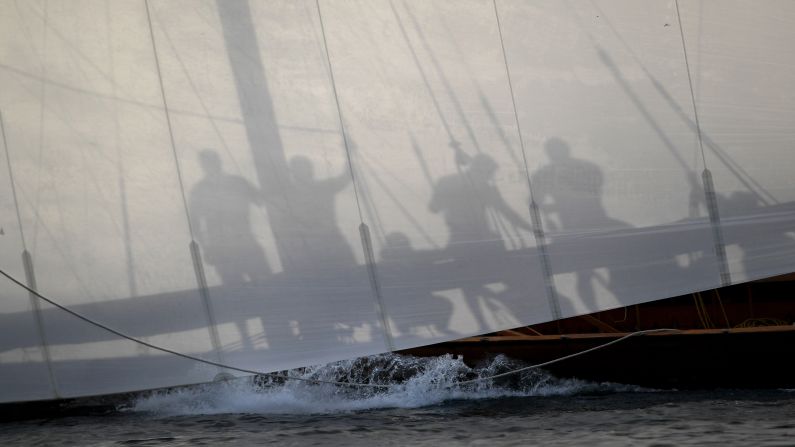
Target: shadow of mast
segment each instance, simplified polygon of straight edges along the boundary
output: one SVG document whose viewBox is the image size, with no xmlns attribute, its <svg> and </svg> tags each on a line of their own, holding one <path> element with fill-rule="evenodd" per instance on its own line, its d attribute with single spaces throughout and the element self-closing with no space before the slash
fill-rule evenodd
<svg viewBox="0 0 795 447">
<path fill-rule="evenodd" d="M 251 151 L 252 158 L 261 190 L 269 192 L 268 218 L 282 265 L 285 270 L 289 270 L 290 263 L 290 249 L 285 238 L 279 237 L 289 225 L 291 211 L 287 199 L 290 186 L 287 174 L 289 170 L 273 107 L 249 5 L 247 1 L 233 1 L 217 0 L 216 3 L 226 48 L 238 95 L 243 121 Z"/>
</svg>

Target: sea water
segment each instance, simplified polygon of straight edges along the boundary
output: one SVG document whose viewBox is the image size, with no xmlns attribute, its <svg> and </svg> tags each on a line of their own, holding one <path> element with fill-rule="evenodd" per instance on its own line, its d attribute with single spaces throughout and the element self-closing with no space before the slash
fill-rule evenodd
<svg viewBox="0 0 795 447">
<path fill-rule="evenodd" d="M 488 377 L 524 366 L 501 356 L 477 368 L 469 368 L 459 359 L 448 356 L 424 359 L 395 355 L 382 355 L 285 373 L 293 378 L 261 377 L 254 380 L 237 380 L 140 396 L 111 410 L 87 410 L 81 414 L 0 423 L 0 445 L 171 446 L 215 445 L 412 445 L 425 446 L 464 445 L 697 445 L 795 445 L 795 390 L 721 390 L 699 391 L 654 390 L 625 385 L 556 378 L 542 371 L 531 370 L 494 380 L 484 380 L 459 387 L 461 381 Z M 352 386 L 313 383 L 296 379 L 342 381 Z M 389 386 L 380 388 L 353 386 L 359 382 Z"/>
</svg>

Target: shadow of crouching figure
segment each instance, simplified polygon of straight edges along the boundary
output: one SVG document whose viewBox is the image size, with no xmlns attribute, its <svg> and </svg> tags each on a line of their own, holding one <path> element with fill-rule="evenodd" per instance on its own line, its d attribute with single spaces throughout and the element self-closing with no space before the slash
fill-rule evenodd
<svg viewBox="0 0 795 447">
<path fill-rule="evenodd" d="M 426 338 L 443 336 L 449 333 L 448 328 L 453 309 L 450 301 L 433 293 L 434 282 L 438 279 L 433 264 L 438 255 L 435 251 L 413 249 L 409 239 L 404 233 L 394 232 L 385 235 L 385 244 L 380 253 L 378 272 L 384 288 L 388 289 L 388 297 L 393 297 L 393 302 L 400 303 L 399 309 L 388 306 L 390 316 L 401 334 Z"/>
</svg>

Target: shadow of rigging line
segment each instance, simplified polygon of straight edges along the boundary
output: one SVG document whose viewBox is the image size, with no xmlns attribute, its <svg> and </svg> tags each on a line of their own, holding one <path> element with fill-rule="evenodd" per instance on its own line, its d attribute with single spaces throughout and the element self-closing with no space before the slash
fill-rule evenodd
<svg viewBox="0 0 795 447">
<path fill-rule="evenodd" d="M 101 99 L 111 100 L 120 103 L 151 110 L 155 112 L 162 111 L 162 105 L 152 104 L 121 97 L 116 95 L 103 93 L 69 85 L 37 74 L 31 73 L 16 67 L 0 63 L 0 70 L 5 70 L 16 76 L 38 82 L 44 83 L 48 86 L 86 95 Z M 177 108 L 173 108 L 169 105 L 169 113 L 182 116 L 207 119 L 220 122 L 242 125 L 244 121 L 241 119 L 221 116 L 209 114 L 207 115 Z M 301 126 L 279 125 L 279 129 L 292 131 L 331 134 L 339 133 L 337 129 L 326 129 L 305 127 Z"/>
<path fill-rule="evenodd" d="M 28 72 L 9 65 L 0 63 L 0 67 L 22 76 L 65 89 L 77 92 L 139 106 L 145 109 L 151 109 L 155 111 L 162 110 L 162 106 L 158 104 L 151 104 L 72 86 Z M 61 41 L 82 60 L 89 64 L 92 69 L 104 79 L 124 94 L 129 93 L 114 81 L 111 76 L 95 63 L 72 43 L 66 37 L 50 24 L 46 27 L 54 32 Z M 196 117 L 239 124 L 243 124 L 243 120 L 234 118 L 211 115 L 204 115 L 187 110 L 173 109 L 169 107 L 169 113 Z M 279 126 L 286 129 L 302 131 L 329 133 L 335 133 L 337 130 L 331 130 L 308 128 L 297 126 Z M 241 49 L 236 46 L 232 45 L 245 58 L 253 63 L 254 59 Z M 44 21 L 43 12 L 34 10 L 33 13 Z M 40 59 L 44 58 L 31 46 L 31 51 Z M 210 27 L 221 35 L 221 31 L 214 27 Z M 154 21 L 158 21 L 157 14 Z M 206 20 L 204 16 L 200 17 Z"/>
<path fill-rule="evenodd" d="M 34 15 L 41 19 L 44 25 L 45 31 L 49 30 L 70 50 L 80 59 L 81 59 L 86 63 L 110 85 L 118 86 L 113 78 L 100 67 L 88 56 L 84 53 L 47 20 L 47 16 L 44 11 L 37 11 L 32 6 L 32 1 L 29 4 Z M 35 48 L 32 47 L 38 58 L 43 60 L 42 55 L 35 52 Z"/>
<path fill-rule="evenodd" d="M 423 238 L 429 244 L 435 249 L 439 249 L 441 248 L 422 227 L 420 224 L 400 202 L 394 195 L 387 186 L 384 181 L 380 179 L 377 175 L 371 175 L 377 185 L 382 189 L 384 193 L 394 204 L 398 209 L 415 228 Z M 372 165 L 365 157 L 358 157 L 362 162 L 366 170 L 372 170 Z M 369 201 L 369 194 L 367 194 L 367 201 Z M 379 164 L 379 167 L 383 169 L 383 166 Z"/>
<path fill-rule="evenodd" d="M 123 243 L 125 252 L 125 263 L 129 293 L 132 297 L 138 295 L 136 263 L 132 242 L 129 207 L 129 201 L 125 176 L 125 167 L 121 139 L 121 125 L 119 117 L 119 103 L 112 102 L 109 106 L 112 112 L 114 127 L 114 143 L 116 155 L 116 169 L 118 180 L 121 218 L 122 222 Z M 115 79 L 116 67 L 113 50 L 109 44 L 107 53 L 111 68 L 111 74 Z M 114 38 L 113 28 L 109 26 L 106 29 L 106 42 L 113 42 Z M 110 4 L 106 2 L 104 10 L 106 23 L 110 23 Z M 115 85 L 110 92 L 115 96 Z"/>
<path fill-rule="evenodd" d="M 72 125 L 65 115 L 48 104 L 42 104 L 43 108 L 47 111 L 73 133 L 77 138 L 83 142 L 85 147 L 89 147 L 96 146 L 96 141 Z M 105 194 L 106 190 L 101 187 L 96 181 L 96 177 L 89 176 L 93 187 L 103 201 L 103 210 L 107 211 L 111 209 L 111 204 L 105 201 Z M 109 163 L 115 162 L 102 151 L 97 151 L 92 153 L 94 160 L 98 156 Z M 38 219 L 38 213 L 37 208 L 33 203 L 38 203 L 38 199 L 34 202 L 25 197 L 26 203 L 34 209 Z M 114 220 L 112 214 L 108 214 L 118 232 L 119 228 L 118 223 Z M 29 89 L 23 85 L 22 88 L 28 92 L 32 96 L 36 95 Z M 103 109 L 110 112 L 109 108 Z M 24 195 L 24 188 L 22 190 Z"/>
<path fill-rule="evenodd" d="M 487 97 L 484 95 L 479 86 L 478 87 L 478 91 L 482 105 L 486 111 L 490 121 L 496 130 L 501 142 L 503 143 L 503 146 L 518 170 L 525 172 L 526 175 L 529 176 L 528 168 L 516 155 L 512 149 L 511 143 L 508 138 L 499 122 L 493 109 Z M 516 130 L 517 134 L 521 131 L 513 126 L 510 126 Z"/>
<path fill-rule="evenodd" d="M 482 152 L 476 136 L 461 106 L 461 105 L 433 51 L 430 46 L 416 18 L 404 1 L 403 6 L 408 16 L 416 30 L 417 35 L 447 93 L 453 105 L 463 124 L 476 152 Z M 411 49 L 411 45 L 406 34 L 401 21 L 391 1 L 389 1 L 407 44 Z M 426 81 L 426 86 L 428 86 L 429 93 L 432 94 L 430 87 Z M 419 65 L 419 61 L 414 57 L 415 64 Z M 412 55 L 416 56 L 412 48 Z"/>
<path fill-rule="evenodd" d="M 23 199 L 30 207 L 33 211 L 36 217 L 36 222 L 34 234 L 34 241 L 37 237 L 38 231 L 40 224 L 52 241 L 62 258 L 67 259 L 62 248 L 57 243 L 52 233 L 38 214 L 38 198 L 42 188 L 39 183 L 36 188 L 37 189 L 35 202 L 30 200 L 26 194 L 24 188 L 20 188 Z M 42 104 L 42 111 L 47 110 L 75 135 L 85 143 L 84 147 L 94 147 L 96 143 L 83 132 L 74 127 L 71 123 L 65 116 L 50 105 L 43 101 Z M 125 231 L 127 227 L 126 220 L 126 210 L 123 209 L 122 223 L 121 227 L 112 214 L 108 212 L 108 216 L 113 223 L 118 235 L 123 237 L 124 241 L 128 240 Z M 105 200 L 104 190 L 97 182 L 95 176 L 88 176 L 90 183 L 103 201 L 104 204 L 103 209 L 109 211 L 111 208 L 110 204 Z M 83 290 L 89 296 L 88 289 L 72 267 L 70 262 L 69 267 Z M 102 152 L 94 152 L 94 156 L 99 155 L 109 163 L 113 162 Z M 27 91 L 30 96 L 37 96 L 30 89 L 23 85 L 22 88 Z M 111 108 L 103 103 L 103 110 L 111 113 Z M 122 205 L 125 206 L 125 198 L 122 196 Z M 136 287 L 130 286 L 131 293 Z M 116 116 L 115 108 L 112 112 Z M 40 134 L 40 143 L 43 138 Z M 84 152 L 80 153 L 85 158 Z M 59 206 L 58 211 L 62 212 Z M 41 152 L 38 157 L 41 158 Z M 119 163 L 120 159 L 115 161 Z M 128 275 L 132 274 L 128 271 Z"/>
<path fill-rule="evenodd" d="M 665 133 L 622 75 L 610 56 L 602 47 L 595 43 L 595 38 L 585 27 L 575 9 L 571 5 L 568 1 L 566 3 L 579 24 L 581 29 L 587 36 L 602 62 L 636 108 L 662 141 L 664 145 L 679 164 L 687 175 L 688 180 L 692 188 L 700 188 L 698 181 L 694 178 L 695 174 L 688 164 L 677 151 L 675 146 Z"/>
<path fill-rule="evenodd" d="M 409 134 L 411 145 L 424 177 L 430 188 L 433 189 L 434 185 L 430 171 L 426 161 L 422 154 L 422 151 L 413 133 L 409 130 Z"/>
<path fill-rule="evenodd" d="M 157 15 L 154 20 L 158 25 L 174 57 L 178 62 L 191 90 L 200 104 L 212 126 L 213 130 L 227 155 L 233 162 L 237 174 L 242 174 L 240 166 L 230 150 L 226 140 L 223 136 L 214 119 L 211 118 L 209 110 L 203 98 L 200 94 L 185 64 L 183 59 L 179 54 L 167 29 L 159 20 Z"/>
<path fill-rule="evenodd" d="M 512 160 L 518 169 L 524 171 L 529 179 L 529 172 L 527 167 L 516 156 L 511 150 L 511 145 L 507 137 L 499 123 L 490 102 L 484 93 L 479 83 L 473 82 L 478 95 L 484 108 L 489 116 L 491 122 L 498 133 L 499 137 Z M 462 64 L 470 71 L 471 70 L 464 54 L 457 40 L 453 39 L 452 44 Z M 447 35 L 451 35 L 453 33 L 443 20 L 441 24 Z M 506 71 L 506 82 L 507 84 L 509 74 Z"/>
<path fill-rule="evenodd" d="M 43 76 L 30 73 L 18 68 L 4 64 L 0 64 L 0 67 L 12 72 L 20 76 L 25 77 L 67 90 L 85 94 L 105 99 L 111 99 L 115 101 L 138 106 L 144 109 L 150 109 L 150 115 L 154 116 L 154 112 L 162 109 L 161 105 L 149 104 L 139 101 L 119 97 L 115 95 L 110 95 L 73 86 L 47 78 Z M 125 94 L 129 93 L 114 81 L 113 77 L 107 73 L 74 45 L 54 27 L 48 23 L 45 27 L 50 30 L 80 59 L 87 63 L 97 74 L 104 79 L 113 87 L 114 91 L 118 90 Z M 177 113 L 189 116 L 206 117 L 189 111 L 181 110 L 168 110 L 172 113 Z M 30 45 L 30 51 L 39 59 L 43 61 L 44 59 L 34 46 Z M 242 121 L 223 117 L 212 117 L 213 119 L 238 123 L 242 123 Z M 45 17 L 43 12 L 33 10 L 33 14 L 44 21 Z M 27 42 L 32 42 L 32 38 L 28 37 Z M 212 118 L 208 115 L 206 118 Z"/>
<path fill-rule="evenodd" d="M 687 173 L 693 174 L 692 170 L 687 163 L 677 151 L 674 144 L 659 125 L 646 107 L 624 78 L 610 56 L 604 49 L 597 45 L 594 45 L 600 59 L 616 80 L 629 99 L 647 122 L 653 129 L 670 153 Z"/>
<path fill-rule="evenodd" d="M 35 216 L 36 220 L 41 226 L 49 237 L 55 249 L 64 261 L 69 261 L 71 258 L 67 256 L 65 251 L 58 242 L 60 239 L 55 237 L 39 214 L 38 209 L 32 206 L 30 201 L 25 192 L 24 188 L 18 188 L 22 200 L 28 204 Z M 64 266 L 71 272 L 75 280 L 83 291 L 83 297 L 95 302 L 96 296 L 91 293 L 86 283 L 81 277 L 75 267 L 76 263 L 74 262 L 64 262 Z M 99 279 L 95 277 L 98 281 L 94 281 L 99 283 Z M 39 283 L 39 289 L 41 289 L 41 285 Z"/>
<path fill-rule="evenodd" d="M 779 203 L 772 194 L 768 191 L 751 176 L 736 162 L 713 140 L 709 136 L 702 127 L 701 131 L 702 139 L 713 152 L 746 188 L 757 196 L 759 200 L 768 205 L 768 200 L 775 204 Z M 651 81 L 653 86 L 666 101 L 674 112 L 685 122 L 692 131 L 698 131 L 695 122 L 687 114 L 676 102 L 657 78 L 651 73 L 604 13 L 593 0 L 590 0 L 593 6 L 616 37 L 622 44 L 633 59 L 648 77 Z M 761 195 L 762 194 L 767 195 L 767 200 Z M 758 189 L 758 191 L 753 188 L 748 182 Z M 699 39 L 701 31 L 699 28 Z M 745 176 L 747 180 L 742 177 Z"/>
<path fill-rule="evenodd" d="M 397 24 L 407 48 L 409 51 L 416 68 L 421 77 L 432 102 L 435 110 L 451 142 L 455 142 L 456 141 L 449 124 L 443 113 L 429 81 L 428 76 L 421 64 L 414 48 L 410 41 L 402 20 L 401 20 L 392 0 L 390 0 L 389 4 L 395 18 Z"/>
</svg>

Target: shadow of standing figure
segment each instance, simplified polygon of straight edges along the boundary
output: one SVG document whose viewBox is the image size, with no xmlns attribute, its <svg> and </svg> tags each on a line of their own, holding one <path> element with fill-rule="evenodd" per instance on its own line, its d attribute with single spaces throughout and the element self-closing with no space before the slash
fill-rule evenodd
<svg viewBox="0 0 795 447">
<path fill-rule="evenodd" d="M 346 188 L 351 187 L 352 179 L 350 172 L 346 169 L 336 176 L 318 179 L 311 159 L 303 156 L 293 156 L 288 161 L 290 184 L 285 192 L 289 210 L 290 225 L 285 244 L 290 246 L 289 261 L 284 265 L 285 273 L 297 286 L 291 293 L 292 305 L 296 312 L 291 316 L 296 323 L 295 330 L 301 340 L 314 349 L 326 346 L 332 347 L 336 341 L 328 335 L 335 332 L 344 340 L 352 340 L 352 328 L 362 325 L 360 321 L 353 321 L 354 317 L 332 321 L 328 315 L 334 315 L 350 294 L 360 293 L 366 271 L 357 261 L 350 243 L 341 230 L 337 211 L 338 197 Z M 303 308 L 314 308 L 315 312 L 302 312 Z M 329 312 L 320 312 L 325 308 Z"/>
<path fill-rule="evenodd" d="M 254 288 L 270 276 L 272 272 L 268 264 L 264 251 L 252 230 L 251 223 L 251 205 L 264 206 L 263 194 L 244 178 L 224 172 L 221 159 L 214 150 L 202 150 L 198 157 L 204 175 L 190 192 L 189 209 L 195 236 L 202 249 L 202 257 L 205 263 L 213 267 L 220 278 L 222 284 L 212 292 L 226 304 L 253 300 L 260 301 L 259 294 Z M 253 350 L 255 339 L 260 338 L 265 334 L 250 334 L 245 321 L 240 320 L 236 322 L 244 350 Z M 262 322 L 270 336 L 276 335 L 282 322 L 267 321 L 267 314 L 262 314 Z"/>
<path fill-rule="evenodd" d="M 288 194 L 291 207 L 292 229 L 301 237 L 300 253 L 294 253 L 291 270 L 321 278 L 333 277 L 341 279 L 359 266 L 351 248 L 338 226 L 336 208 L 336 196 L 352 183 L 351 177 L 347 170 L 338 176 L 322 180 L 315 178 L 312 162 L 308 158 L 301 156 L 295 156 L 289 160 L 291 179 L 291 187 Z"/>
<path fill-rule="evenodd" d="M 598 248 L 589 248 L 590 236 L 601 230 L 616 230 L 632 228 L 629 224 L 609 217 L 602 202 L 604 178 L 601 169 L 594 163 L 572 157 L 569 145 L 560 138 L 550 138 L 544 145 L 550 163 L 543 166 L 532 175 L 531 180 L 535 200 L 541 213 L 544 228 L 555 246 L 555 240 L 564 241 L 569 237 L 576 238 L 578 251 L 592 253 Z M 574 272 L 577 292 L 581 303 L 588 309 L 596 309 L 596 294 L 593 284 L 598 283 L 610 291 L 615 278 L 605 277 L 595 270 L 601 264 L 583 268 L 581 259 L 578 263 L 581 267 Z M 600 241 L 593 241 L 594 247 L 598 247 Z"/>
<path fill-rule="evenodd" d="M 250 209 L 252 205 L 264 205 L 263 195 L 243 177 L 229 174 L 223 171 L 221 160 L 216 152 L 209 150 L 204 150 L 199 153 L 199 161 L 205 176 L 193 187 L 190 196 L 190 213 L 197 239 L 203 249 L 204 260 L 216 270 L 223 284 L 227 285 L 261 280 L 268 276 L 271 272 L 263 250 L 251 228 Z"/>
<path fill-rule="evenodd" d="M 481 268 L 483 262 L 504 262 L 508 259 L 504 242 L 494 223 L 495 219 L 504 219 L 516 228 L 532 231 L 532 226 L 506 203 L 493 180 L 499 165 L 487 154 L 477 154 L 471 159 L 468 169 L 442 178 L 435 185 L 429 209 L 433 212 L 442 214 L 449 231 L 449 239 L 441 254 L 451 259 L 444 276 L 461 284 L 460 288 L 477 323 L 479 331 L 489 328 L 482 308 L 493 315 L 495 309 L 504 312 L 497 295 L 485 286 L 492 283 L 506 284 L 500 267 L 496 265 L 486 271 Z M 472 263 L 476 257 L 482 261 Z"/>
</svg>

